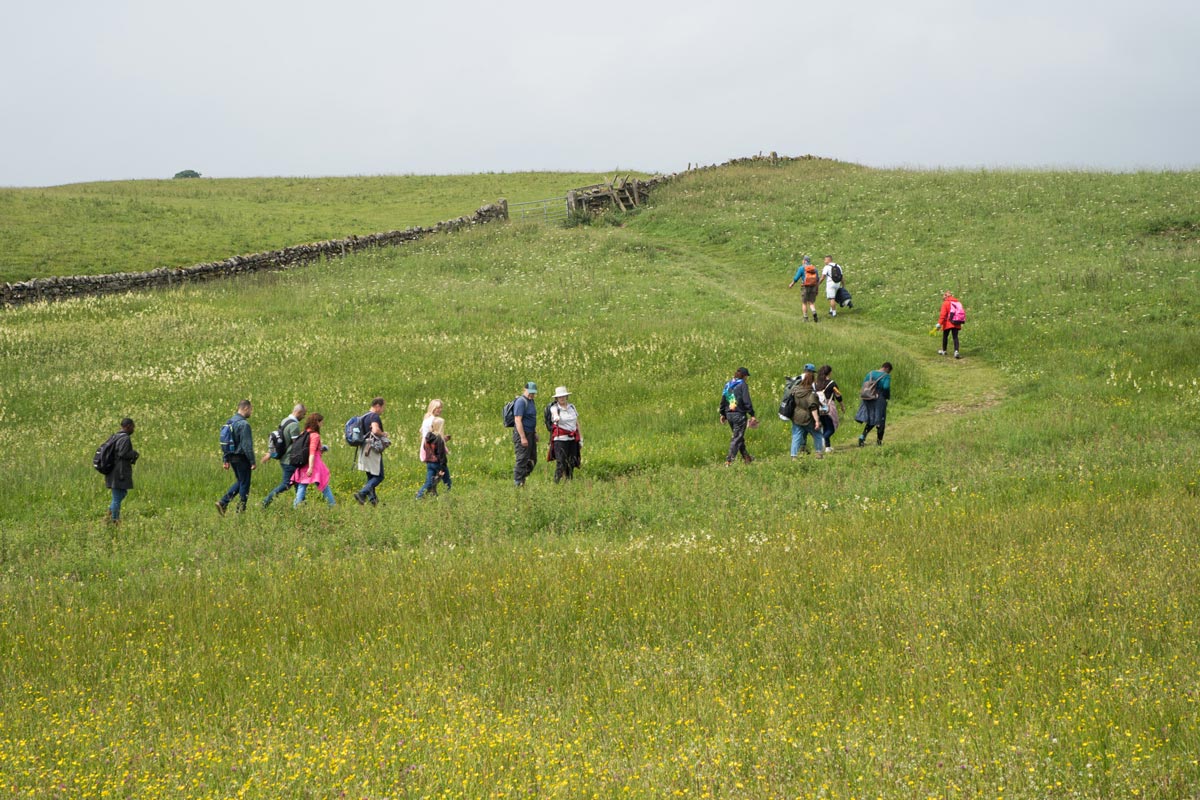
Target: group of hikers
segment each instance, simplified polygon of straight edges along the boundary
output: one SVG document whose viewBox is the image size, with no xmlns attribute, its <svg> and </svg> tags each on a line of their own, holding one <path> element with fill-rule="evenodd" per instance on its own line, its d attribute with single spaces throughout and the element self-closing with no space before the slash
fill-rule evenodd
<svg viewBox="0 0 1200 800">
<path fill-rule="evenodd" d="M 812 437 L 816 458 L 823 458 L 824 454 L 833 450 L 832 439 L 845 412 L 844 396 L 832 376 L 833 368 L 827 364 L 818 368 L 810 362 L 801 374 L 787 379 L 778 412 L 780 418 L 791 423 L 791 440 L 790 455 L 793 460 L 807 452 L 807 438 Z M 745 431 L 758 425 L 747 382 L 751 374 L 746 367 L 738 367 L 722 391 L 719 404 L 720 423 L 730 425 L 731 437 L 725 464 L 729 466 L 739 457 L 748 464 L 754 461 L 745 444 Z M 865 425 L 856 443 L 862 447 L 871 431 L 876 430 L 876 445 L 882 445 L 886 424 L 887 405 L 890 398 L 892 364 L 884 361 L 880 368 L 869 372 L 864 379 L 859 394 L 860 404 L 854 420 Z"/>
<path fill-rule="evenodd" d="M 331 474 L 322 455 L 329 450 L 321 435 L 324 417 L 298 402 L 268 438 L 267 453 L 257 462 L 250 423 L 254 406 L 246 398 L 220 430 L 222 466 L 233 473 L 235 481 L 214 505 L 222 517 L 236 498 L 236 511 L 246 510 L 253 472 L 261 462 L 278 460 L 282 479 L 260 502 L 265 509 L 282 493 L 294 490 L 293 508 L 302 505 L 311 486 L 321 493 L 330 506 L 336 503 L 330 484 Z M 787 380 L 778 416 L 791 424 L 791 459 L 807 453 L 807 440 L 811 435 L 817 459 L 832 451 L 832 440 L 845 412 L 845 399 L 827 363 L 819 368 L 809 363 L 801 374 Z M 384 481 L 384 452 L 392 443 L 383 426 L 384 397 L 375 397 L 367 412 L 345 423 L 345 441 L 355 447 L 355 468 L 367 475 L 364 485 L 352 495 L 359 505 L 378 505 L 377 487 Z M 565 386 L 558 387 L 542 418 L 551 440 L 546 457 L 556 463 L 554 481 L 570 480 L 581 461 L 582 440 L 578 413 Z M 133 485 L 133 467 L 139 456 L 131 441 L 136 426 L 131 418 L 124 418 L 119 429 L 94 453 L 93 466 L 103 474 L 112 499 L 106 516 L 111 523 L 119 523 L 122 502 Z M 537 384 L 527 381 L 518 396 L 504 407 L 504 425 L 513 428 L 514 486 L 522 487 L 538 462 Z M 439 484 L 449 491 L 453 480 L 448 462 L 450 437 L 445 431 L 442 400 L 430 400 L 421 425 L 417 456 L 426 469 L 424 482 L 415 494 L 417 499 L 437 495 Z M 719 420 L 730 427 L 731 436 L 725 463 L 728 467 L 739 457 L 748 464 L 754 460 L 745 445 L 746 430 L 758 425 L 746 380 L 751 376 L 747 368 L 739 367 L 720 393 Z M 825 282 L 830 318 L 837 316 L 837 306 L 853 307 L 842 268 L 827 254 L 824 267 L 819 273 L 806 255 L 788 287 L 803 284 L 803 320 L 820 321 L 814 304 L 819 283 Z M 874 429 L 876 445 L 882 445 L 890 396 L 892 364 L 885 362 L 863 378 L 855 420 L 864 426 L 856 444 L 861 448 Z M 943 331 L 940 355 L 945 355 L 952 336 L 954 358 L 960 358 L 959 333 L 966 319 L 962 303 L 946 290 L 935 330 Z"/>
</svg>

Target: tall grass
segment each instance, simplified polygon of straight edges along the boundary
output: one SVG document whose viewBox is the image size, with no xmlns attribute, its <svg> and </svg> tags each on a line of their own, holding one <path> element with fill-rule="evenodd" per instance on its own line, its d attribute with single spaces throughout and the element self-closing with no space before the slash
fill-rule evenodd
<svg viewBox="0 0 1200 800">
<path fill-rule="evenodd" d="M 0 493 L 0 631 L 8 678 L 0 698 L 0 786 L 15 796 L 339 796 L 1192 797 L 1199 782 L 1198 524 L 1195 247 L 1179 220 L 1200 219 L 1193 175 L 879 172 L 819 161 L 783 167 L 737 167 L 685 177 L 619 225 L 490 227 L 298 271 L 219 284 L 6 310 L 0 318 L 0 447 L 7 469 Z M 242 395 L 253 398 L 258 442 L 298 398 L 336 427 L 378 393 L 389 399 L 384 419 L 395 440 L 377 510 L 347 502 L 361 479 L 340 442 L 329 455 L 339 507 L 261 508 L 220 520 L 211 505 L 229 482 L 216 454 L 216 429 Z M 885 446 L 856 449 L 850 423 L 825 461 L 787 459 L 788 427 L 773 418 L 780 382 L 807 361 L 829 362 L 851 398 L 863 374 L 886 358 L 897 367 Z M 544 463 L 521 493 L 511 488 L 511 450 L 499 410 L 525 380 L 572 389 L 584 429 L 584 465 L 573 485 L 554 486 Z M 856 296 L 855 310 L 802 326 L 787 283 L 801 252 L 836 255 Z M 87 458 L 124 414 L 136 418 L 140 460 L 120 529 L 103 525 L 104 494 Z M 445 400 L 456 488 L 433 502 L 417 503 L 416 430 L 428 399 Z M 747 365 L 762 426 L 749 434 L 755 465 L 721 467 L 728 434 L 716 421 L 717 390 L 736 366 Z M 960 363 L 938 358 L 931 329 L 943 286 L 957 291 L 970 312 Z M 255 475 L 253 502 L 279 473 L 269 464 Z"/>
</svg>

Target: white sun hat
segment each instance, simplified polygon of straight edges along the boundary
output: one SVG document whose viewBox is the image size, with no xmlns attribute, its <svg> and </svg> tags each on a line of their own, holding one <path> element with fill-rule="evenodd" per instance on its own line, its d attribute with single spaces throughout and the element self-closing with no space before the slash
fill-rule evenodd
<svg viewBox="0 0 1200 800">
<path fill-rule="evenodd" d="M 555 398 L 569 396 L 570 392 L 566 389 L 565 385 L 557 387 L 553 396 Z"/>
</svg>

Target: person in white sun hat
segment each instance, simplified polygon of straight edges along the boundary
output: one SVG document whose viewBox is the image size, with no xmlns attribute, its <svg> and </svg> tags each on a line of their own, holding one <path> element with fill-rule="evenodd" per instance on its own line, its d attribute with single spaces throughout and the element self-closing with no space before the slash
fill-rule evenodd
<svg viewBox="0 0 1200 800">
<path fill-rule="evenodd" d="M 574 469 L 580 465 L 581 447 L 581 438 L 577 408 L 569 401 L 570 393 L 565 386 L 560 386 L 555 389 L 554 402 L 550 407 L 551 439 L 552 458 L 556 465 L 554 481 L 557 483 L 564 479 L 572 480 Z"/>
</svg>

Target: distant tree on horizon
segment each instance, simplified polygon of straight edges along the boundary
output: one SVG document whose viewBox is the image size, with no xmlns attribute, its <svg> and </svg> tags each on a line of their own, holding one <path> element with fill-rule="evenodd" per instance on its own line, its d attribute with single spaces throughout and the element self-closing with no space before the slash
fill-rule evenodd
<svg viewBox="0 0 1200 800">
<path fill-rule="evenodd" d="M 174 175 L 174 179 L 191 178 L 197 178 L 202 177 L 200 173 L 194 170 L 189 169 L 178 172 Z"/>
</svg>

